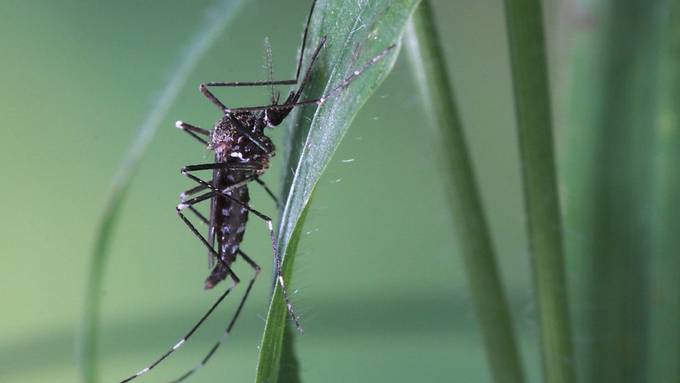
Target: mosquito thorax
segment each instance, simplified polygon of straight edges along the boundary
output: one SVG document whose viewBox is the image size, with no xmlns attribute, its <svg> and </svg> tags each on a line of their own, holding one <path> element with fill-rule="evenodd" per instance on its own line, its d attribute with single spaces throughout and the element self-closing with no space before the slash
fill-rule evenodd
<svg viewBox="0 0 680 383">
<path fill-rule="evenodd" d="M 208 149 L 215 151 L 217 156 L 223 158 L 227 157 L 230 151 L 232 151 L 233 143 L 235 139 L 234 134 L 231 130 L 225 127 L 222 121 L 218 121 L 215 125 L 210 135 L 210 139 Z"/>
<path fill-rule="evenodd" d="M 229 158 L 237 159 L 246 162 L 257 162 L 267 167 L 269 157 L 273 156 L 275 147 L 271 139 L 264 134 L 264 126 L 257 123 L 253 116 L 249 114 L 243 114 L 232 117 L 224 116 L 218 120 L 211 131 L 208 149 L 215 151 L 216 155 L 221 161 L 225 161 Z M 257 139 L 267 150 L 266 153 L 247 136 L 239 131 L 234 124 L 233 119 L 237 119 L 241 126 L 249 133 L 250 137 Z"/>
</svg>

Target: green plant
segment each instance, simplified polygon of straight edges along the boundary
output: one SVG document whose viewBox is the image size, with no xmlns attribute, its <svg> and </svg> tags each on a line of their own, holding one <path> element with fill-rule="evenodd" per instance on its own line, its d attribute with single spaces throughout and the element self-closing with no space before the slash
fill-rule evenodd
<svg viewBox="0 0 680 383">
<path fill-rule="evenodd" d="M 677 79 L 677 4 L 670 1 L 642 3 L 604 1 L 600 7 L 586 8 L 590 30 L 579 30 L 574 59 L 566 148 L 556 167 L 553 147 L 563 148 L 553 134 L 552 99 L 549 85 L 541 1 L 533 0 L 506 0 L 505 4 L 529 238 L 539 322 L 544 381 L 551 382 L 679 381 L 680 372 L 675 364 L 680 349 L 677 328 L 678 298 L 676 281 L 678 216 L 675 200 L 678 182 L 674 165 L 678 156 Z M 310 47 L 323 36 L 329 37 L 305 94 L 309 97 L 326 92 L 389 45 L 398 44 L 382 61 L 368 69 L 346 89 L 319 106 L 298 107 L 290 117 L 284 166 L 287 170 L 283 189 L 284 205 L 278 229 L 278 244 L 288 285 L 294 275 L 294 263 L 315 188 L 355 115 L 391 70 L 407 25 L 406 40 L 424 105 L 435 124 L 451 210 L 493 377 L 496 382 L 521 382 L 525 379 L 514 331 L 476 181 L 428 1 L 414 14 L 419 0 L 341 2 L 321 0 L 310 26 Z M 221 1 L 221 16 L 199 33 L 190 61 L 183 61 L 146 123 L 116 178 L 95 239 L 86 303 L 86 316 L 81 352 L 84 381 L 96 382 L 98 299 L 109 244 L 129 182 L 147 145 L 189 72 L 231 17 L 239 2 Z M 275 285 L 261 342 L 256 382 L 301 382 L 294 345 L 295 331 L 289 325 L 279 286 Z M 556 169 L 564 170 L 563 185 Z"/>
<path fill-rule="evenodd" d="M 524 382 L 524 375 L 508 305 L 499 275 L 491 237 L 483 210 L 476 178 L 473 171 L 462 127 L 454 99 L 452 86 L 447 74 L 444 55 L 436 28 L 433 13 L 428 0 L 423 0 L 408 25 L 406 39 L 412 68 L 418 84 L 426 113 L 432 117 L 435 134 L 433 141 L 437 144 L 442 162 L 447 165 L 444 177 L 454 219 L 457 238 L 466 267 L 466 271 L 484 338 L 485 348 L 495 382 Z"/>
</svg>

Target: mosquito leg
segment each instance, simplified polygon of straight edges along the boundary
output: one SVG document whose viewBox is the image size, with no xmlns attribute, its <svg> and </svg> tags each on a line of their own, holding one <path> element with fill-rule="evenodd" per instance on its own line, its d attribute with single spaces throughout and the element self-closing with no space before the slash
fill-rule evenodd
<svg viewBox="0 0 680 383">
<path fill-rule="evenodd" d="M 280 104 L 276 105 L 274 104 L 258 106 L 231 108 L 226 109 L 225 112 L 230 113 L 263 110 L 283 110 L 298 106 L 314 104 L 323 104 L 327 99 L 336 95 L 349 86 L 352 81 L 370 67 L 382 60 L 396 45 L 392 44 L 370 60 L 361 68 L 354 71 L 348 76 L 338 85 L 322 96 L 317 98 Z"/>
<path fill-rule="evenodd" d="M 182 203 L 186 201 L 188 197 L 195 194 L 208 188 L 202 185 L 199 185 L 180 194 L 180 202 Z M 189 205 L 188 208 L 190 210 L 205 224 L 209 224 L 209 220 L 192 205 Z"/>
<path fill-rule="evenodd" d="M 233 113 L 227 112 L 226 106 L 208 89 L 208 85 L 205 83 L 199 84 L 199 91 L 223 112 L 230 120 L 237 130 L 255 144 L 262 150 L 266 153 L 269 153 L 269 151 L 261 141 L 253 136 L 248 131 L 232 114 Z"/>
<path fill-rule="evenodd" d="M 211 198 L 207 194 L 202 196 L 200 201 L 187 201 L 187 197 L 204 190 L 208 189 L 209 187 L 200 183 L 199 185 L 180 194 L 180 203 L 179 205 L 182 209 L 187 208 L 193 212 L 204 224 L 209 224 L 209 220 L 201 213 L 193 207 L 193 204 L 203 201 L 206 198 Z M 248 170 L 260 169 L 257 167 L 241 164 L 214 163 L 210 164 L 189 165 L 183 168 L 181 173 L 184 175 L 190 171 L 225 168 L 234 170 L 234 168 Z M 222 192 L 227 192 L 253 181 L 263 184 L 255 175 L 240 182 L 223 189 Z M 269 194 L 274 198 L 275 198 L 269 189 L 264 185 Z M 211 184 L 213 182 L 207 182 Z"/>
<path fill-rule="evenodd" d="M 226 108 L 224 104 L 210 91 L 205 83 L 201 83 L 199 86 L 199 91 L 214 104 L 221 110 L 225 110 Z"/>
<path fill-rule="evenodd" d="M 222 193 L 226 193 L 232 190 L 245 185 L 253 181 L 255 181 L 262 185 L 270 195 L 276 201 L 275 197 L 269 188 L 258 178 L 262 171 L 261 167 L 245 164 L 213 163 L 206 164 L 189 165 L 182 168 L 180 173 L 198 183 L 199 185 L 180 195 L 181 197 L 187 195 L 191 191 L 208 189 L 217 190 L 212 186 L 212 182 L 207 182 L 189 173 L 202 170 L 219 169 L 252 171 L 254 174 L 247 177 L 243 180 L 220 190 Z M 183 206 L 181 202 L 180 206 Z"/>
<path fill-rule="evenodd" d="M 205 139 L 201 138 L 198 134 L 204 135 L 209 138 L 210 132 L 206 130 L 181 121 L 177 121 L 175 125 L 178 129 L 182 130 L 198 141 L 208 146 L 208 142 Z"/>
<path fill-rule="evenodd" d="M 250 164 L 239 163 L 219 162 L 214 163 L 210 163 L 191 165 L 184 166 L 181 170 L 181 172 L 190 172 L 202 170 L 209 170 L 220 169 L 231 170 L 248 171 L 252 171 L 256 172 L 263 171 L 262 167 Z"/>
<path fill-rule="evenodd" d="M 216 259 L 227 268 L 229 274 L 233 274 L 231 268 L 222 260 L 217 251 L 213 248 L 213 244 L 206 239 L 196 228 L 192 222 L 186 217 L 182 211 L 187 208 L 191 207 L 195 204 L 214 197 L 215 193 L 211 191 L 202 195 L 180 203 L 176 208 L 176 211 L 179 217 L 187 226 L 190 230 L 208 250 L 213 259 Z"/>
<path fill-rule="evenodd" d="M 298 58 L 296 69 L 296 75 L 294 80 L 276 80 L 260 81 L 238 82 L 211 82 L 205 83 L 206 86 L 227 87 L 254 86 L 283 85 L 293 85 L 297 84 L 301 70 L 307 41 L 308 31 L 312 15 L 316 4 L 316 0 L 314 0 L 310 9 L 305 25 L 302 43 Z"/>
<path fill-rule="evenodd" d="M 322 37 L 317 47 L 313 53 L 311 60 L 304 77 L 296 91 L 290 92 L 282 107 L 271 108 L 265 107 L 240 108 L 232 109 L 226 108 L 208 88 L 210 86 L 258 86 L 271 85 L 294 84 L 298 83 L 303 58 L 304 46 L 306 43 L 308 27 L 316 1 L 315 1 L 310 12 L 305 29 L 303 40 L 303 48 L 300 53 L 295 80 L 273 81 L 239 82 L 214 82 L 201 84 L 198 90 L 214 104 L 223 110 L 226 116 L 228 116 L 237 130 L 255 144 L 266 153 L 271 153 L 261 141 L 251 135 L 233 115 L 232 111 L 237 110 L 264 110 L 264 120 L 267 125 L 271 126 L 275 126 L 279 125 L 297 104 L 306 84 L 309 82 L 314 64 L 327 40 L 326 36 Z M 271 106 L 278 106 L 278 97 L 273 97 Z M 311 100 L 299 105 L 323 102 L 321 101 L 311 102 Z"/>
<path fill-rule="evenodd" d="M 203 83 L 199 85 L 199 91 L 223 112 L 225 116 L 229 118 L 232 123 L 237 130 L 255 144 L 262 150 L 266 153 L 269 153 L 269 151 L 262 142 L 258 139 L 252 136 L 244 126 L 234 117 L 232 113 L 228 112 L 226 107 L 208 88 L 207 84 Z"/>
<path fill-rule="evenodd" d="M 213 267 L 216 258 L 222 265 L 226 266 L 227 272 L 231 272 L 230 268 L 220 257 L 216 255 L 216 252 L 212 246 L 214 239 L 212 227 L 208 239 L 207 239 L 197 231 L 194 225 L 182 214 L 181 210 L 188 209 L 194 213 L 205 225 L 210 225 L 210 221 L 201 213 L 193 207 L 193 205 L 214 197 L 216 193 L 212 191 L 186 201 L 185 197 L 188 193 L 196 190 L 212 188 L 212 181 L 206 182 L 190 174 L 187 168 L 196 167 L 200 168 L 209 165 L 211 166 L 220 164 L 203 164 L 201 165 L 191 165 L 183 168 L 181 174 L 199 183 L 199 186 L 195 187 L 180 195 L 181 197 L 180 203 L 177 206 L 177 211 L 180 217 L 190 229 L 209 249 L 209 267 Z M 220 193 L 227 193 L 237 188 L 244 186 L 255 179 L 258 175 L 253 175 L 239 182 L 232 184 L 225 188 L 220 189 Z"/>
<path fill-rule="evenodd" d="M 264 181 L 263 181 L 258 177 L 257 177 L 253 180 L 256 182 L 264 188 L 268 195 L 272 198 L 276 205 L 277 209 L 281 209 L 281 205 L 279 201 L 275 195 L 269 188 Z"/>
<path fill-rule="evenodd" d="M 199 185 L 195 187 L 185 191 L 184 192 L 180 194 L 180 201 L 184 201 L 190 196 L 207 189 L 208 188 L 202 185 Z"/>
<path fill-rule="evenodd" d="M 119 383 L 127 383 L 148 372 L 158 365 L 190 339 L 190 338 L 226 297 L 236 286 L 240 282 L 234 273 L 229 272 L 232 278 L 232 283 L 218 298 L 213 304 L 203 315 L 197 323 L 173 346 L 152 363 L 138 372 L 123 380 Z"/>
<path fill-rule="evenodd" d="M 308 33 L 309 26 L 316 4 L 316 0 L 314 0 L 310 9 L 303 34 L 303 38 L 298 60 L 296 71 L 296 77 L 295 75 L 296 83 L 299 78 L 300 72 L 302 67 L 304 52 L 306 45 Z"/>
<path fill-rule="evenodd" d="M 201 240 L 205 244 L 210 244 L 209 251 L 209 267 L 213 267 L 215 259 L 219 260 L 222 264 L 226 265 L 223 260 L 215 255 L 216 252 L 211 248 L 214 241 L 214 232 L 211 227 L 208 239 L 197 233 L 194 226 L 186 218 L 180 211 L 187 208 L 193 212 L 205 225 L 210 225 L 210 221 L 206 217 L 193 207 L 193 205 L 204 200 L 214 197 L 218 193 L 210 192 L 203 195 L 188 200 L 182 199 L 177 206 L 177 210 L 180 217 Z M 213 189 L 212 185 L 212 181 L 206 182 L 197 177 L 190 174 L 191 169 L 196 169 L 203 170 L 207 167 L 213 167 L 225 165 L 224 163 L 209 164 L 190 165 L 183 168 L 181 174 L 199 183 L 200 185 L 188 191 L 199 189 Z M 232 184 L 227 187 L 220 190 L 220 194 L 227 193 L 237 188 L 242 187 L 255 179 L 258 174 L 254 174 L 239 182 Z M 227 266 L 227 271 L 230 272 L 230 270 Z"/>
<path fill-rule="evenodd" d="M 235 188 L 242 186 L 247 182 L 253 181 L 249 180 L 243 181 L 223 189 L 218 189 L 208 182 L 188 172 L 182 172 L 183 175 L 200 184 L 205 186 L 212 191 L 205 196 L 212 194 L 210 197 L 201 196 L 180 204 L 177 207 L 178 210 L 182 210 L 195 200 L 201 198 L 210 198 L 216 194 L 224 197 L 242 206 L 247 210 L 267 222 L 269 226 L 272 226 L 271 222 L 272 222 L 271 218 L 260 212 L 252 208 L 243 202 L 232 196 L 227 193 Z M 273 229 L 271 229 L 271 230 L 273 234 Z"/>
<path fill-rule="evenodd" d="M 219 255 L 215 250 L 210 242 L 201 234 L 198 231 L 191 221 L 181 212 L 183 210 L 198 203 L 211 198 L 215 196 L 216 192 L 212 191 L 202 195 L 180 203 L 176 208 L 176 211 L 181 220 L 188 226 L 190 230 L 208 249 L 211 255 L 227 269 L 228 274 L 231 274 L 238 282 L 238 278 L 234 274 L 230 267 Z"/>
<path fill-rule="evenodd" d="M 311 73 L 313 69 L 314 64 L 319 56 L 321 50 L 325 44 L 327 40 L 327 36 L 322 36 L 317 47 L 313 53 L 309 65 L 306 70 L 305 75 L 300 85 L 299 89 L 295 92 L 296 96 L 296 100 L 300 96 L 305 85 L 307 84 L 311 77 Z"/>
<path fill-rule="evenodd" d="M 251 207 L 247 204 L 221 190 L 216 189 L 214 186 L 203 180 L 187 172 L 183 172 L 182 174 L 198 183 L 206 186 L 211 189 L 214 193 L 224 197 L 240 205 L 250 212 L 252 213 L 265 222 L 271 239 L 275 263 L 275 270 L 276 280 L 282 289 L 283 296 L 289 313 L 297 328 L 300 333 L 304 332 L 298 317 L 295 313 L 288 294 L 283 277 L 281 267 L 282 260 L 279 253 L 275 233 L 273 227 L 272 219 L 266 215 Z"/>
<path fill-rule="evenodd" d="M 326 36 L 323 36 L 313 54 L 311 60 L 304 77 L 296 91 L 291 91 L 285 101 L 282 105 L 290 105 L 298 101 L 298 100 L 301 95 L 304 88 L 311 78 L 311 74 L 314 64 L 327 40 Z M 285 119 L 294 106 L 282 108 L 264 108 L 265 122 L 270 126 L 277 126 Z M 270 105 L 278 105 L 278 102 L 274 102 Z"/>
<path fill-rule="evenodd" d="M 229 118 L 234 127 L 238 130 L 240 134 L 244 135 L 246 137 L 257 146 L 264 152 L 268 154 L 270 153 L 270 150 L 265 146 L 263 142 L 252 135 L 228 110 L 224 104 L 208 89 L 208 84 L 204 83 L 199 85 L 199 91 L 223 112 L 225 116 Z"/>
<path fill-rule="evenodd" d="M 214 188 L 210 183 L 203 180 L 187 172 L 182 172 L 182 176 L 183 175 L 203 185 L 211 185 L 208 187 L 216 192 L 207 193 L 213 195 L 218 194 L 223 195 L 228 198 L 233 198 L 225 194 L 235 189 L 243 186 L 255 180 L 258 176 L 252 176 L 247 178 L 242 181 L 232 184 L 225 188 L 219 190 Z M 196 198 L 184 202 L 180 202 L 177 207 L 179 209 L 184 209 L 192 206 L 188 203 Z"/>
<path fill-rule="evenodd" d="M 297 83 L 296 80 L 267 80 L 263 81 L 244 81 L 222 82 L 209 82 L 203 83 L 208 87 L 235 87 L 258 86 L 283 85 L 294 85 Z"/>
<path fill-rule="evenodd" d="M 245 292 L 237 308 L 223 333 L 215 344 L 210 349 L 206 355 L 195 367 L 188 371 L 177 379 L 172 381 L 171 383 L 177 383 L 181 382 L 193 374 L 208 362 L 231 332 L 238 318 L 251 291 L 257 277 L 261 270 L 260 266 L 256 264 L 253 260 L 240 250 L 237 251 L 247 263 L 253 268 L 254 272 L 252 277 L 249 282 Z"/>
<path fill-rule="evenodd" d="M 208 88 L 212 86 L 219 87 L 259 86 L 288 85 L 294 85 L 298 83 L 301 62 L 303 56 L 301 51 L 295 80 L 276 80 L 245 82 L 210 82 L 202 84 L 199 89 L 206 97 L 223 111 L 229 117 L 240 133 L 244 135 L 264 151 L 269 152 L 259 140 L 252 136 L 242 125 L 239 121 L 232 116 L 232 110 L 239 110 L 244 108 L 231 109 L 224 106 L 214 95 Z M 291 104 L 297 101 L 304 87 L 310 78 L 313 65 L 326 41 L 325 35 L 313 54 L 309 67 L 301 84 L 297 91 L 291 92 L 283 105 Z M 278 125 L 290 111 L 286 110 L 285 113 L 279 112 L 278 115 L 267 116 L 266 120 L 273 126 Z M 278 96 L 272 95 L 272 105 L 278 105 Z M 268 111 L 272 114 L 275 110 L 287 109 L 291 108 L 278 108 Z M 306 38 L 307 29 L 305 29 L 305 40 Z M 260 108 L 259 110 L 265 110 L 268 108 Z"/>
</svg>

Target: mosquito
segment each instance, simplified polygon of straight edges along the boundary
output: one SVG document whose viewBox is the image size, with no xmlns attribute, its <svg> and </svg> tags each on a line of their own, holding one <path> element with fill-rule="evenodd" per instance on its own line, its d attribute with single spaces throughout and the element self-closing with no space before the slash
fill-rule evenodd
<svg viewBox="0 0 680 383">
<path fill-rule="evenodd" d="M 281 270 L 281 259 L 271 217 L 249 206 L 248 185 L 254 182 L 262 186 L 279 206 L 275 195 L 260 178 L 267 171 L 271 159 L 275 154 L 275 145 L 265 133 L 265 128 L 273 128 L 281 124 L 293 109 L 298 106 L 315 104 L 321 106 L 328 98 L 336 95 L 348 87 L 354 79 L 384 58 L 396 45 L 390 45 L 323 95 L 312 99 L 300 100 L 304 88 L 310 81 L 314 64 L 327 40 L 326 36 L 322 37 L 313 52 L 301 82 L 300 77 L 310 21 L 316 4 L 314 0 L 306 21 L 294 80 L 271 80 L 264 81 L 208 82 L 200 84 L 199 92 L 220 110 L 221 116 L 210 131 L 182 121 L 177 121 L 175 125 L 214 153 L 214 162 L 184 166 L 180 173 L 197 184 L 193 187 L 180 194 L 180 202 L 176 208 L 179 218 L 207 249 L 209 265 L 212 269 L 204 284 L 205 289 L 211 289 L 225 279 L 229 280 L 230 284 L 211 306 L 180 340 L 146 367 L 120 382 L 129 382 L 147 373 L 157 366 L 188 341 L 191 337 L 235 287 L 241 282 L 230 266 L 240 257 L 254 270 L 245 291 L 235 311 L 221 336 L 197 365 L 172 382 L 182 382 L 208 362 L 232 330 L 250 293 L 261 267 L 241 249 L 248 216 L 252 214 L 265 223 L 271 240 L 274 262 L 275 283 L 280 284 L 289 315 L 299 331 L 303 330 L 289 297 Z M 254 87 L 272 86 L 271 104 L 267 105 L 231 108 L 222 103 L 210 89 L 214 87 Z M 292 90 L 283 102 L 279 104 L 279 94 L 273 92 L 273 86 L 298 85 L 297 90 Z M 208 227 L 207 236 L 203 235 L 187 216 L 189 212 Z M 205 216 L 195 207 L 201 203 L 210 201 L 209 216 Z M 212 171 L 212 178 L 207 180 L 195 174 L 200 171 Z M 267 48 L 267 62 L 271 73 L 271 50 Z"/>
</svg>

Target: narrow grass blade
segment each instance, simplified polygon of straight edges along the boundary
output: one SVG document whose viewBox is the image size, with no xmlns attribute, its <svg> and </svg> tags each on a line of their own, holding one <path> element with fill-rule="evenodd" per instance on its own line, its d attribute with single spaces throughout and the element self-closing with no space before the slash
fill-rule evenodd
<svg viewBox="0 0 680 383">
<path fill-rule="evenodd" d="M 551 108 L 546 64 L 545 43 L 540 0 L 506 0 L 505 5 L 512 70 L 516 112 L 530 247 L 531 252 L 541 335 L 541 346 L 543 359 L 544 381 L 548 383 L 570 383 L 575 381 L 575 364 L 572 349 L 562 244 L 560 207 L 559 203 L 553 145 Z"/>
<path fill-rule="evenodd" d="M 566 87 L 566 139 L 561 152 L 560 163 L 565 185 L 563 189 L 564 219 L 564 236 L 567 267 L 574 335 L 574 350 L 576 358 L 578 382 L 583 382 L 593 364 L 589 322 L 592 314 L 600 310 L 591 304 L 592 296 L 591 286 L 594 276 L 591 266 L 592 244 L 596 242 L 595 223 L 592 219 L 592 213 L 596 207 L 597 201 L 593 198 L 596 170 L 594 165 L 597 161 L 596 142 L 597 133 L 595 117 L 601 109 L 601 98 L 594 91 L 594 85 L 600 80 L 601 45 L 597 39 L 601 34 L 600 22 L 584 29 L 580 20 L 574 20 L 576 16 L 570 15 L 568 25 L 570 36 L 573 41 L 568 62 L 570 72 L 566 77 L 571 77 L 572 81 Z M 582 10 L 584 19 L 599 18 L 592 9 Z"/>
<path fill-rule="evenodd" d="M 580 66 L 574 77 L 573 113 L 569 131 L 569 146 L 567 152 L 568 227 L 570 231 L 569 255 L 581 267 L 573 272 L 582 275 L 577 315 L 584 332 L 578 354 L 582 372 L 581 381 L 597 383 L 645 381 L 647 331 L 649 303 L 648 277 L 650 257 L 653 203 L 652 188 L 654 127 L 656 123 L 660 36 L 668 2 L 656 0 L 643 2 L 625 1 L 603 1 L 590 13 L 596 33 L 583 51 L 579 46 L 579 61 L 593 61 Z"/>
<path fill-rule="evenodd" d="M 651 294 L 649 331 L 649 370 L 645 382 L 667 382 L 680 383 L 680 290 L 680 280 L 677 275 L 680 268 L 680 204 L 680 173 L 677 169 L 680 162 L 680 95 L 680 1 L 672 1 L 671 11 L 668 18 L 664 20 L 662 40 L 662 70 L 659 83 L 661 88 L 660 111 L 655 140 L 656 159 L 654 173 L 654 196 L 655 204 L 652 244 L 653 248 L 651 260 L 650 277 L 650 290 Z"/>
<path fill-rule="evenodd" d="M 407 27 L 405 39 L 413 69 L 427 114 L 433 117 L 436 139 L 442 160 L 447 165 L 445 177 L 459 246 L 460 246 L 486 349 L 487 356 L 495 382 L 518 383 L 525 381 L 508 306 L 499 275 L 489 230 L 485 219 L 476 181 L 470 161 L 465 139 L 447 72 L 443 53 L 435 26 L 429 0 L 422 0 Z"/>
<path fill-rule="evenodd" d="M 98 360 L 98 334 L 101 291 L 109 247 L 117 221 L 118 215 L 127 190 L 146 149 L 153 138 L 160 124 L 193 70 L 204 55 L 229 23 L 243 0 L 219 0 L 209 11 L 205 23 L 196 33 L 188 48 L 183 54 L 171 74 L 170 79 L 160 94 L 140 128 L 139 132 L 112 181 L 111 191 L 95 233 L 93 249 L 91 255 L 87 284 L 85 290 L 85 299 L 82 330 L 79 341 L 78 357 L 81 368 L 81 378 L 83 382 L 92 383 L 97 382 Z"/>
<path fill-rule="evenodd" d="M 278 245 L 283 257 L 282 271 L 289 287 L 299 237 L 312 194 L 319 179 L 357 112 L 391 70 L 399 47 L 394 47 L 386 56 L 354 80 L 348 88 L 329 99 L 321 107 L 312 106 L 300 108 L 292 115 L 285 164 L 286 174 L 284 182 L 285 203 L 279 228 Z M 306 88 L 305 97 L 310 98 L 324 94 L 339 84 L 349 75 L 391 45 L 399 42 L 406 23 L 416 4 L 417 0 L 373 0 L 354 2 L 318 1 L 310 27 L 309 54 L 319 42 L 322 35 L 327 37 L 327 43 L 313 71 L 313 82 Z M 280 288 L 276 285 L 270 306 L 261 344 L 256 379 L 258 383 L 294 382 L 300 379 L 283 372 L 286 366 L 281 365 L 284 334 L 288 316 Z"/>
</svg>

